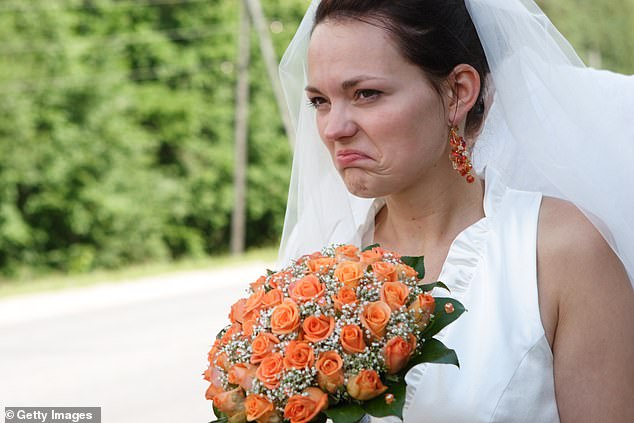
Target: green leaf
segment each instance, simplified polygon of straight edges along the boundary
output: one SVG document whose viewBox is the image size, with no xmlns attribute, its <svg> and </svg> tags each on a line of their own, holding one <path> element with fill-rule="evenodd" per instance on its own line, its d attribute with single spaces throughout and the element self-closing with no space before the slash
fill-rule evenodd
<svg viewBox="0 0 634 423">
<path fill-rule="evenodd" d="M 430 322 L 423 332 L 423 337 L 426 339 L 430 339 L 448 325 L 453 322 L 465 312 L 465 307 L 458 301 L 452 298 L 440 297 L 436 297 L 435 300 L 434 318 Z M 452 313 L 447 313 L 445 310 L 445 304 L 452 303 L 454 309 Z"/>
<path fill-rule="evenodd" d="M 335 406 L 326 410 L 325 413 L 334 423 L 357 423 L 364 417 L 365 413 L 364 409 L 359 405 L 355 403 L 349 403 L 351 404 L 346 404 Z"/>
<path fill-rule="evenodd" d="M 404 405 L 406 393 L 406 385 L 404 380 L 400 380 L 397 384 L 391 385 L 385 393 L 375 398 L 364 403 L 363 407 L 366 413 L 376 417 L 396 416 L 402 419 L 402 413 Z M 389 394 L 394 395 L 394 401 L 388 405 L 384 397 Z"/>
<path fill-rule="evenodd" d="M 323 413 L 319 413 L 316 417 L 311 420 L 310 423 L 326 423 L 327 421 L 327 416 Z"/>
<path fill-rule="evenodd" d="M 419 287 L 423 289 L 424 292 L 428 292 L 432 290 L 437 287 L 442 288 L 450 292 L 450 290 L 443 282 L 439 281 L 427 284 L 422 284 L 418 285 Z"/>
<path fill-rule="evenodd" d="M 376 243 L 378 244 L 373 244 L 366 247 L 362 249 L 362 252 L 368 251 L 374 249 L 372 248 L 380 247 L 380 244 Z"/>
<path fill-rule="evenodd" d="M 228 416 L 224 413 L 219 410 L 215 405 L 212 406 L 215 417 L 219 420 L 213 421 L 216 422 L 227 422 L 228 420 Z"/>
<path fill-rule="evenodd" d="M 415 365 L 423 363 L 453 364 L 460 368 L 458 358 L 454 350 L 448 348 L 441 342 L 434 338 L 425 341 L 421 353 L 414 356 L 410 361 L 405 372 Z"/>
<path fill-rule="evenodd" d="M 411 256 L 403 256 L 401 258 L 402 262 L 408 265 L 416 270 L 418 274 L 418 279 L 423 279 L 425 274 L 424 256 L 419 256 L 415 257 Z"/>
</svg>

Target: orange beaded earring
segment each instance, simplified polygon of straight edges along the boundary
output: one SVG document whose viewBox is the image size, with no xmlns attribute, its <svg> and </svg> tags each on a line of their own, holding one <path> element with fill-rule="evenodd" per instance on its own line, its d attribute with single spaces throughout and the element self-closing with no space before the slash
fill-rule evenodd
<svg viewBox="0 0 634 423">
<path fill-rule="evenodd" d="M 450 128 L 449 143 L 450 141 L 451 151 L 449 157 L 452 163 L 453 167 L 461 176 L 466 177 L 466 181 L 469 183 L 473 183 L 475 181 L 475 177 L 470 173 L 473 167 L 467 151 L 465 139 L 457 134 L 458 129 L 455 125 Z"/>
<path fill-rule="evenodd" d="M 463 137 L 458 134 L 458 127 L 454 124 L 458 108 L 459 103 L 456 97 L 456 105 L 454 113 L 454 117 L 450 130 L 449 139 L 451 150 L 449 157 L 452 163 L 453 167 L 461 176 L 466 177 L 466 181 L 469 183 L 473 183 L 475 181 L 475 177 L 470 173 L 473 167 L 467 149 L 466 143 Z M 458 92 L 456 83 L 455 92 L 457 97 Z"/>
</svg>

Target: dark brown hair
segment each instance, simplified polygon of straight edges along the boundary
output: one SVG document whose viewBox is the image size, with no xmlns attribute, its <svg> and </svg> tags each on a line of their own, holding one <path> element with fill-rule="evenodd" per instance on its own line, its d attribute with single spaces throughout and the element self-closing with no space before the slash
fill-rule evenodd
<svg viewBox="0 0 634 423">
<path fill-rule="evenodd" d="M 422 69 L 440 94 L 441 84 L 458 64 L 468 64 L 477 70 L 481 82 L 480 93 L 474 107 L 468 113 L 466 123 L 466 132 L 477 131 L 480 127 L 484 117 L 484 99 L 485 83 L 489 68 L 480 40 L 463 0 L 322 0 L 316 12 L 314 27 L 325 20 L 352 19 L 382 27 L 390 33 L 405 58 Z"/>
</svg>

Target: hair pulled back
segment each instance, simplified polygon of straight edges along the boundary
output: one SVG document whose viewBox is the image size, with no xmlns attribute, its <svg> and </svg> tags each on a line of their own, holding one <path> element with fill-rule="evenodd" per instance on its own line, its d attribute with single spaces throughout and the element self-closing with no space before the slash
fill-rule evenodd
<svg viewBox="0 0 634 423">
<path fill-rule="evenodd" d="M 468 64 L 477 70 L 481 82 L 480 93 L 474 107 L 469 111 L 466 121 L 466 132 L 478 131 L 484 118 L 484 101 L 485 83 L 489 68 L 478 34 L 466 8 L 464 0 L 321 0 L 316 13 L 314 27 L 325 20 L 352 19 L 379 26 L 388 31 L 405 58 L 422 69 L 428 76 L 439 93 L 441 89 L 441 84 L 458 64 Z"/>
</svg>

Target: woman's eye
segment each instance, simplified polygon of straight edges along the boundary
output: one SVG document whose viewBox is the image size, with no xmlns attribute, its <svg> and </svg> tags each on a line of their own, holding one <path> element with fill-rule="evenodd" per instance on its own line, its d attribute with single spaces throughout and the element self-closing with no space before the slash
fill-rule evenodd
<svg viewBox="0 0 634 423">
<path fill-rule="evenodd" d="M 371 89 L 362 89 L 355 92 L 355 100 L 370 100 L 378 97 L 381 93 L 379 90 Z"/>
<path fill-rule="evenodd" d="M 322 106 L 327 103 L 326 99 L 322 97 L 316 96 L 314 97 L 310 97 L 309 100 L 309 105 L 315 108 L 318 108 Z"/>
</svg>

